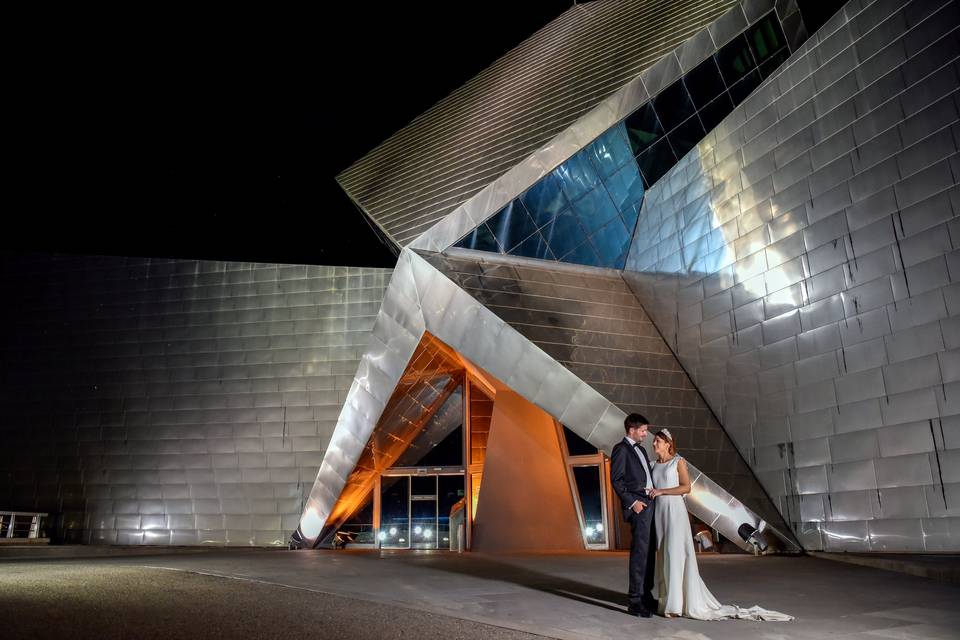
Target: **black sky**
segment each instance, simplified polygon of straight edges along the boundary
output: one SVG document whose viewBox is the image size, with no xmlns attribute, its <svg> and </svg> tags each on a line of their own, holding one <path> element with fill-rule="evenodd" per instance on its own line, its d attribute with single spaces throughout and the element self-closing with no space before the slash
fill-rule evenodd
<svg viewBox="0 0 960 640">
<path fill-rule="evenodd" d="M 334 180 L 336 174 L 572 5 L 572 0 L 537 2 L 492 2 L 470 4 L 468 13 L 450 13 L 452 3 L 380 4 L 355 2 L 298 13 L 114 13 L 41 16 L 21 22 L 10 93 L 8 195 L 2 249 L 375 266 L 392 266 L 395 257 L 380 243 Z"/>
</svg>

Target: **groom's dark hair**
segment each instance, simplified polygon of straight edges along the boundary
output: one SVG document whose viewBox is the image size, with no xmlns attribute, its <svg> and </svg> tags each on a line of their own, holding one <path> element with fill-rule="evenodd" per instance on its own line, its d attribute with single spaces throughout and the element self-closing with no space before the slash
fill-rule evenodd
<svg viewBox="0 0 960 640">
<path fill-rule="evenodd" d="M 630 413 L 625 419 L 624 424 L 625 432 L 629 432 L 632 427 L 639 427 L 645 425 L 649 425 L 649 421 L 642 415 L 637 413 Z"/>
</svg>

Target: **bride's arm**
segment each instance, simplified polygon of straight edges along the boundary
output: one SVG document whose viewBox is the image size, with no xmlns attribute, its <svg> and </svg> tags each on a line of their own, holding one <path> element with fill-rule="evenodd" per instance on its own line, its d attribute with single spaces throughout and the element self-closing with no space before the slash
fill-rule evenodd
<svg viewBox="0 0 960 640">
<path fill-rule="evenodd" d="M 666 489 L 655 489 L 651 490 L 651 495 L 657 496 L 664 495 L 684 495 L 690 493 L 691 489 L 691 485 L 688 468 L 685 459 L 681 458 L 677 464 L 678 477 L 679 483 L 677 487 Z"/>
</svg>

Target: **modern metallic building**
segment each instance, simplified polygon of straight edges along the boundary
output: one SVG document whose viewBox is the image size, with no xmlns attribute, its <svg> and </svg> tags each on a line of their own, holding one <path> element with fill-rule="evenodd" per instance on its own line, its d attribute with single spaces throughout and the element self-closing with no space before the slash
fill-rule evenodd
<svg viewBox="0 0 960 640">
<path fill-rule="evenodd" d="M 574 7 L 343 172 L 338 181 L 400 255 L 393 271 L 158 261 L 81 260 L 65 269 L 30 261 L 37 276 L 5 280 L 28 311 L 22 337 L 3 347 L 19 364 L 5 369 L 3 439 L 30 453 L 15 462 L 5 484 L 15 507 L 70 512 L 84 540 L 110 542 L 255 544 L 352 545 L 490 550 L 615 548 L 624 542 L 609 492 L 605 453 L 621 436 L 624 415 L 636 410 L 672 432 L 696 473 L 688 508 L 698 520 L 747 550 L 751 533 L 778 548 L 839 551 L 958 551 L 960 545 L 960 235 L 960 5 L 944 0 L 820 2 L 599 0 Z M 70 299 L 69 280 L 87 272 L 103 289 Z"/>
</svg>

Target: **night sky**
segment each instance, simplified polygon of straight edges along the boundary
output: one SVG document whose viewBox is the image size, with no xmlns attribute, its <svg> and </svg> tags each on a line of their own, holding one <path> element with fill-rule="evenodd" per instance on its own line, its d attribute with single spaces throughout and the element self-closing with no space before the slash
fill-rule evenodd
<svg viewBox="0 0 960 640">
<path fill-rule="evenodd" d="M 261 14 L 81 13 L 38 16 L 18 24 L 9 103 L 15 116 L 8 116 L 8 201 L 1 249 L 390 267 L 395 261 L 333 179 L 336 174 L 572 5 L 567 1 L 476 3 L 469 14 L 449 12 L 450 3 L 349 3 L 330 10 L 328 4 L 305 13 Z"/>
</svg>

